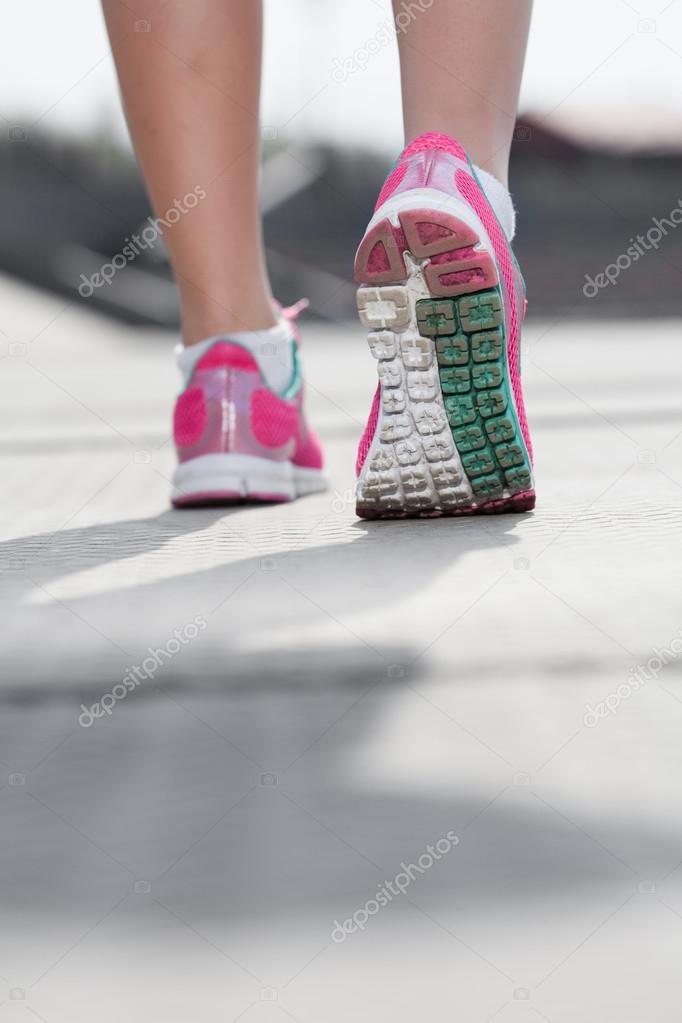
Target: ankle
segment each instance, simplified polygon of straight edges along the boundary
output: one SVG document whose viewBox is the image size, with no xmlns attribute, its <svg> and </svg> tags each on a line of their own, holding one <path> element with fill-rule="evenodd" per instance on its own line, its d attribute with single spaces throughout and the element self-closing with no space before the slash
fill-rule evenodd
<svg viewBox="0 0 682 1023">
<path fill-rule="evenodd" d="M 184 346 L 191 346 L 209 337 L 240 332 L 265 330 L 273 327 L 278 323 L 272 299 L 267 296 L 256 298 L 240 298 L 229 303 L 204 303 L 199 307 L 182 302 L 182 338 Z"/>
</svg>

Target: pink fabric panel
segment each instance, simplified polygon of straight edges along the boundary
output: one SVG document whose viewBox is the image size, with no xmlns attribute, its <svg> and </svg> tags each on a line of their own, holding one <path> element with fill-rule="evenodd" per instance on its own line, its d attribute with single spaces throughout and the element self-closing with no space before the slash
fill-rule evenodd
<svg viewBox="0 0 682 1023">
<path fill-rule="evenodd" d="M 377 426 L 379 415 L 381 396 L 381 387 L 379 384 L 375 392 L 368 420 L 363 434 L 360 440 L 357 454 L 356 465 L 356 475 L 359 475 L 371 446 L 372 442 Z"/>
<path fill-rule="evenodd" d="M 201 438 L 206 427 L 207 417 L 206 405 L 203 391 L 198 387 L 190 387 L 180 395 L 177 401 L 174 414 L 174 437 L 176 444 L 182 447 L 196 444 Z"/>
</svg>

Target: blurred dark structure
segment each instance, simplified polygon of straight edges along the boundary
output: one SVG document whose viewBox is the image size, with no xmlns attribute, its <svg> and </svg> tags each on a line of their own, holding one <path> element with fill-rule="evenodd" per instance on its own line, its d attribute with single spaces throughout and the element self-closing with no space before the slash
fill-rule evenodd
<svg viewBox="0 0 682 1023">
<path fill-rule="evenodd" d="M 616 284 L 603 288 L 590 300 L 583 295 L 586 274 L 595 277 L 627 251 L 633 237 L 646 232 L 679 205 L 682 152 L 626 153 L 602 150 L 569 140 L 526 117 L 517 127 L 512 166 L 512 187 L 520 216 L 516 248 L 529 288 L 529 315 L 642 316 L 672 315 L 679 311 L 678 290 L 682 281 L 682 231 L 671 230 L 658 247 L 621 272 Z M 122 250 L 127 238 L 143 227 L 151 212 L 131 155 L 105 141 L 67 142 L 12 129 L 0 145 L 0 270 L 83 302 L 77 286 Z M 353 258 L 389 162 L 366 152 L 303 147 L 280 140 L 265 145 L 263 200 L 268 257 L 276 293 L 284 303 L 307 294 L 316 315 L 335 320 L 354 315 Z M 177 301 L 162 241 L 131 262 L 108 284 L 95 290 L 87 303 L 130 322 L 175 326 L 178 319 Z"/>
</svg>

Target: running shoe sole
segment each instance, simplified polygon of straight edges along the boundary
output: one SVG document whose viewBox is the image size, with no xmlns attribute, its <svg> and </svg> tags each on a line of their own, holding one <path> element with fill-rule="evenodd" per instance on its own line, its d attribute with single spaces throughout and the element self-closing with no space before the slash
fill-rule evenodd
<svg viewBox="0 0 682 1023">
<path fill-rule="evenodd" d="M 509 370 L 505 308 L 493 247 L 475 213 L 464 201 L 427 189 L 403 193 L 384 204 L 371 223 L 356 256 L 357 309 L 367 330 L 370 350 L 378 362 L 381 400 L 378 424 L 357 483 L 357 515 L 366 518 L 393 518 L 529 511 L 535 504 L 532 464 L 518 419 Z"/>
</svg>

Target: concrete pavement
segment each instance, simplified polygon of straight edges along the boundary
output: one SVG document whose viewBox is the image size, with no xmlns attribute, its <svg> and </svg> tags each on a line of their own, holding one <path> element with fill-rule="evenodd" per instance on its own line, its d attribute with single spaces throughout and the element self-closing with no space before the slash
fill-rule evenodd
<svg viewBox="0 0 682 1023">
<path fill-rule="evenodd" d="M 374 386 L 374 368 L 359 328 L 303 327 L 310 410 L 329 455 L 331 491 L 288 506 L 175 512 L 168 509 L 169 413 L 176 382 L 169 336 L 130 330 L 4 279 L 0 282 L 3 491 L 1 518 L 2 646 L 0 796 L 3 922 L 0 926 L 0 1023 L 36 1016 L 47 1023 L 296 1019 L 302 1023 L 435 1020 L 633 1023 L 674 1018 L 681 993 L 677 952 L 682 941 L 682 708 L 680 562 L 682 439 L 679 322 L 531 322 L 524 343 L 528 399 L 536 440 L 539 505 L 532 516 L 371 524 L 354 519 L 353 453 Z M 82 715 L 93 705 L 109 708 L 99 719 Z"/>
</svg>

